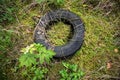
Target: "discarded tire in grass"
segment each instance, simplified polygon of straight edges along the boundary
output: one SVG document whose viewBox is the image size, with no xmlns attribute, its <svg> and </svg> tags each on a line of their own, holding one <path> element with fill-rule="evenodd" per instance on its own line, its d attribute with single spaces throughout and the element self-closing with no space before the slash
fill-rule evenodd
<svg viewBox="0 0 120 80">
<path fill-rule="evenodd" d="M 83 23 L 79 17 L 80 16 L 78 16 L 75 14 L 67 10 L 54 10 L 56 11 L 51 11 L 47 13 L 42 17 L 41 18 L 34 31 L 34 42 L 36 43 L 40 43 L 44 45 L 44 47 L 45 45 L 47 49 L 51 49 L 55 51 L 56 53 L 55 57 L 65 57 L 71 55 L 72 55 L 78 50 L 79 50 L 82 45 L 84 36 L 84 31 L 85 31 Z M 49 40 L 47 40 L 46 36 L 46 32 L 47 28 L 49 28 L 51 24 L 52 23 L 56 23 L 58 22 L 61 21 L 72 26 L 73 30 L 73 36 L 67 44 L 60 46 L 54 46 L 50 44 Z"/>
</svg>

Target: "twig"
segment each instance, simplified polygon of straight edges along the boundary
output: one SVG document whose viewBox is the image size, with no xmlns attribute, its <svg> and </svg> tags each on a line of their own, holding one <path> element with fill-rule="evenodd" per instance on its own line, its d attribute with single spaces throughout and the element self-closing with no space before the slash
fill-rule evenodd
<svg viewBox="0 0 120 80">
<path fill-rule="evenodd" d="M 21 25 L 19 20 L 16 14 L 15 15 L 16 19 L 19 25 Z"/>
</svg>

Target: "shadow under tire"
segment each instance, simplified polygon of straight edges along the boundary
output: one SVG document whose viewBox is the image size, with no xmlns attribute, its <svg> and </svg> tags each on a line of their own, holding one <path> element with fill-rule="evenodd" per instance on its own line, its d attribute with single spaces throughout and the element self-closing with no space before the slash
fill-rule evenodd
<svg viewBox="0 0 120 80">
<path fill-rule="evenodd" d="M 53 10 L 55 11 L 51 11 L 47 13 L 43 16 L 40 18 L 39 22 L 36 27 L 34 31 L 34 42 L 36 43 L 40 43 L 44 45 L 47 49 L 51 49 L 56 52 L 56 55 L 54 57 L 60 58 L 65 57 L 72 55 L 78 50 L 81 48 L 84 38 L 84 31 L 85 31 L 83 22 L 82 21 L 78 15 L 74 14 L 74 13 L 67 10 Z M 64 45 L 60 46 L 54 46 L 50 44 L 49 40 L 47 40 L 46 33 L 47 28 L 52 26 L 49 25 L 52 23 L 60 22 L 58 21 L 62 21 L 66 24 L 72 25 L 71 26 L 73 30 L 73 35 L 69 42 Z"/>
</svg>

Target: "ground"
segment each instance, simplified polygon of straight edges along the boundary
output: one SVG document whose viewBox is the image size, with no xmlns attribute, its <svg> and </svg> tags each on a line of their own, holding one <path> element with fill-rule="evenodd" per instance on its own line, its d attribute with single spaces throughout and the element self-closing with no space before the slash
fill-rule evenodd
<svg viewBox="0 0 120 80">
<path fill-rule="evenodd" d="M 63 59 L 54 59 L 49 68 L 49 72 L 47 76 L 48 76 L 50 80 L 58 80 L 60 77 L 58 73 L 63 67 L 61 63 L 64 61 L 64 62 L 68 62 L 72 64 L 77 64 L 81 70 L 85 72 L 85 76 L 80 79 L 84 80 L 92 80 L 90 79 L 99 80 L 112 80 L 112 78 L 118 78 L 118 76 L 120 80 L 120 63 L 119 65 L 120 59 L 120 52 L 119 48 L 120 47 L 115 44 L 116 41 L 115 34 L 120 29 L 116 29 L 118 25 L 117 21 L 119 21 L 119 18 L 113 18 L 112 16 L 108 17 L 101 14 L 90 9 L 88 10 L 87 11 L 84 4 L 83 7 L 79 7 L 79 6 L 75 4 L 78 2 L 74 2 L 68 1 L 63 8 L 63 9 L 67 9 L 73 12 L 78 15 L 82 20 L 84 22 L 85 28 L 85 33 L 84 42 L 80 50 L 77 51 L 73 56 Z M 9 30 L 12 31 L 12 42 L 13 46 L 9 49 L 7 51 L 5 56 L 4 54 L 5 59 L 1 59 L 1 63 L 2 69 L 1 67 L 0 71 L 4 73 L 5 74 L 0 74 L 4 77 L 5 76 L 7 76 L 9 80 L 23 80 L 22 77 L 20 79 L 20 71 L 15 70 L 15 68 L 17 68 L 18 63 L 18 59 L 21 54 L 21 49 L 32 43 L 33 43 L 33 35 L 34 29 L 36 25 L 39 22 L 33 18 L 37 17 L 37 19 L 38 19 L 51 9 L 47 5 L 43 5 L 45 6 L 41 8 L 39 4 L 31 8 L 26 10 L 27 11 L 24 10 L 28 4 L 23 4 L 22 2 L 17 5 L 19 6 L 18 13 L 16 13 L 16 21 L 12 24 L 8 24 L 5 28 L 5 30 Z M 49 36 L 49 39 L 51 39 L 55 45 L 61 45 L 66 43 L 67 37 L 69 33 L 70 35 L 70 29 L 68 29 L 67 25 L 62 24 L 64 23 L 60 23 L 56 25 L 58 27 L 54 27 L 48 32 Z M 64 31 L 60 31 L 60 27 L 64 27 L 61 29 Z"/>
</svg>

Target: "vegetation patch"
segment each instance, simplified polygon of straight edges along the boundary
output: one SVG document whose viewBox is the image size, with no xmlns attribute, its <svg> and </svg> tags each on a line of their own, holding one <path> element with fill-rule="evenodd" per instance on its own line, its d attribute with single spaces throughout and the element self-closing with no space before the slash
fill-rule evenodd
<svg viewBox="0 0 120 80">
<path fill-rule="evenodd" d="M 34 16 L 39 18 L 47 12 L 47 11 L 52 9 L 49 5 L 48 0 L 43 0 L 47 2 L 40 3 L 36 6 L 30 7 L 29 9 L 25 7 L 33 4 L 32 0 L 19 0 L 15 1 L 11 0 L 1 0 L 0 3 L 0 17 L 1 17 L 0 21 L 0 25 L 3 25 L 0 28 L 0 79 L 19 80 L 24 80 L 24 79 L 28 80 L 35 79 L 33 80 L 42 79 L 55 80 L 72 78 L 72 79 L 76 77 L 76 80 L 113 80 L 111 79 L 117 80 L 120 76 L 120 67 L 119 69 L 120 63 L 119 65 L 120 59 L 120 49 L 119 45 L 120 41 L 119 36 L 119 23 L 120 19 L 119 8 L 119 0 L 114 1 L 106 0 L 90 0 L 84 1 L 86 0 L 67 0 L 67 3 L 63 0 L 65 4 L 61 7 L 67 9 L 81 17 L 85 25 L 85 30 L 86 28 L 83 46 L 82 45 L 81 50 L 77 51 L 75 55 L 71 57 L 67 58 L 63 59 L 65 60 L 59 59 L 50 59 L 53 57 L 54 53 L 49 52 L 45 47 L 39 44 L 35 44 L 29 45 L 34 42 L 33 41 L 32 39 L 34 27 L 35 27 L 37 23 L 36 21 L 32 19 Z M 48 38 L 53 45 L 62 45 L 66 44 L 69 40 L 69 36 L 71 31 L 69 27 L 69 25 L 66 25 L 61 22 L 59 23 L 51 26 L 47 33 L 48 37 Z M 17 11 L 16 13 L 13 4 L 17 5 Z M 21 53 L 21 48 L 24 48 L 25 46 L 29 46 L 24 49 L 23 49 Z M 12 21 L 14 21 L 14 24 L 11 24 Z M 61 63 L 64 61 L 66 63 Z M 66 65 L 70 65 L 68 66 L 66 68 Z M 2 3 L 5 2 L 5 4 Z M 47 54 L 50 53 L 50 55 Z M 36 0 L 39 1 L 41 0 Z"/>
<path fill-rule="evenodd" d="M 64 69 L 60 70 L 59 73 L 61 75 L 61 79 L 59 80 L 79 80 L 84 74 L 84 72 L 78 69 L 78 65 L 66 63 L 64 62 L 62 63 L 64 67 Z"/>
<path fill-rule="evenodd" d="M 47 30 L 47 37 L 49 41 L 50 41 L 52 45 L 59 46 L 64 45 L 69 42 L 70 38 L 71 40 L 72 34 L 71 25 L 64 24 L 63 22 L 59 22 L 55 24 L 53 24 L 52 27 L 51 25 L 49 30 Z"/>
<path fill-rule="evenodd" d="M 22 73 L 22 75 L 30 79 L 36 80 L 41 79 L 39 80 L 44 79 L 45 79 L 45 75 L 48 71 L 48 69 L 44 66 L 46 65 L 50 62 L 52 57 L 54 57 L 52 56 L 56 54 L 54 52 L 50 50 L 45 50 L 47 49 L 40 44 L 30 44 L 32 45 L 28 46 L 22 50 L 23 54 L 20 56 L 19 61 L 20 62 L 19 66 L 20 68 L 24 68 L 21 73 Z"/>
<path fill-rule="evenodd" d="M 12 30 L 3 29 L 1 26 L 0 33 L 0 53 L 3 53 L 4 54 L 8 52 L 13 46 L 13 44 L 11 40 L 12 40 L 13 32 Z"/>
</svg>

